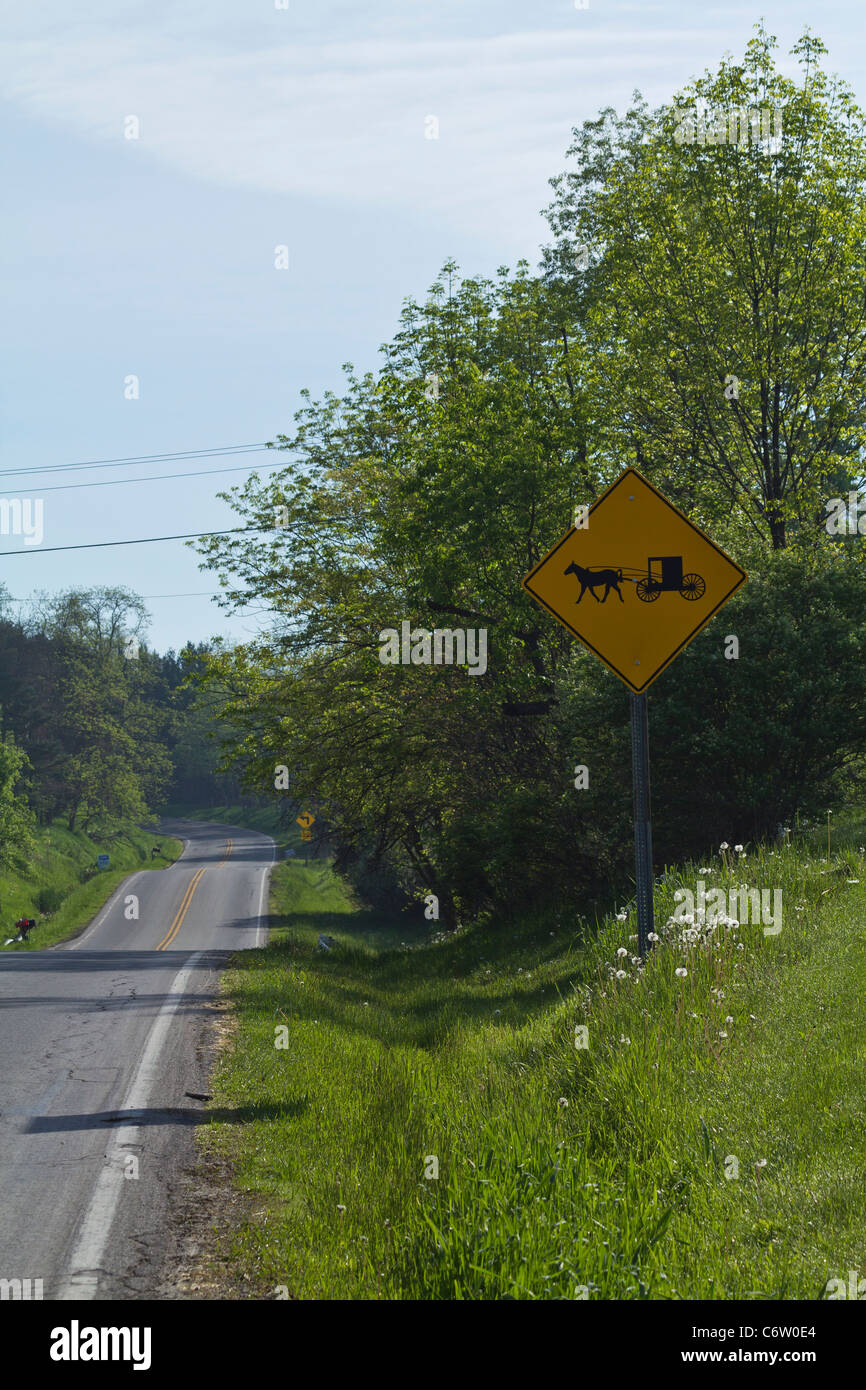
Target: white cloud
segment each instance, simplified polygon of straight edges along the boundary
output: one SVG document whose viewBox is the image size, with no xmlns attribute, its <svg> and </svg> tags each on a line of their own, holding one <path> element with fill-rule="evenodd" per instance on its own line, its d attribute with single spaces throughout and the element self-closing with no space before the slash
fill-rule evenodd
<svg viewBox="0 0 866 1390">
<path fill-rule="evenodd" d="M 166 32 L 108 32 L 98 26 L 86 37 L 23 38 L 0 45 L 0 91 L 32 117 L 60 124 L 91 140 L 151 158 L 197 179 L 260 191 L 432 206 L 444 199 L 449 214 L 482 221 L 528 198 L 533 209 L 546 199 L 546 179 L 560 168 L 571 128 L 611 100 L 623 104 L 638 85 L 653 99 L 662 99 L 679 77 L 676 58 L 691 71 L 687 56 L 699 44 L 718 45 L 725 36 L 684 30 L 612 31 L 578 25 L 567 29 L 476 38 L 299 43 L 240 49 L 213 35 L 193 46 Z M 133 113 L 142 124 L 138 143 L 123 140 L 123 119 Z M 439 140 L 424 139 L 425 116 L 439 117 Z"/>
</svg>

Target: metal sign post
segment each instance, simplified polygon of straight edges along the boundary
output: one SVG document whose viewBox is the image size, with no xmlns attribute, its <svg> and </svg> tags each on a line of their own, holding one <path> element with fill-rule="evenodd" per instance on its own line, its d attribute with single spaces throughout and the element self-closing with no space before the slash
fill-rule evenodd
<svg viewBox="0 0 866 1390">
<path fill-rule="evenodd" d="M 644 960 L 651 945 L 649 938 L 654 929 L 652 836 L 651 830 L 647 695 L 629 692 L 632 755 L 636 890 L 638 921 L 638 953 Z"/>
</svg>

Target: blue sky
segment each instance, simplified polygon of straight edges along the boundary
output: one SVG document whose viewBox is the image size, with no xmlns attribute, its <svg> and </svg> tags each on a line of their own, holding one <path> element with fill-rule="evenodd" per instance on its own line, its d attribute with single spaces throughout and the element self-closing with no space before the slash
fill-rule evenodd
<svg viewBox="0 0 866 1390">
<path fill-rule="evenodd" d="M 739 55 L 761 14 L 784 54 L 808 24 L 830 47 L 828 65 L 843 75 L 866 105 L 862 8 L 846 2 L 708 6 L 590 0 L 586 10 L 567 0 L 287 0 L 147 0 L 43 0 L 27 7 L 6 1 L 0 26 L 0 101 L 5 129 L 0 160 L 5 198 L 0 275 L 5 312 L 0 377 L 0 496 L 44 498 L 44 540 L 26 548 L 20 535 L 0 535 L 0 576 L 17 599 L 74 585 L 125 584 L 148 598 L 151 643 L 161 650 L 219 633 L 243 640 L 265 620 L 259 612 L 227 619 L 204 593 L 217 585 L 182 542 L 51 554 L 51 547 L 230 527 L 235 516 L 214 494 L 243 473 L 48 492 L 48 486 L 232 466 L 232 459 L 45 474 L 57 465 L 250 443 L 289 431 L 301 389 L 339 389 L 342 362 L 374 367 L 378 345 L 392 335 L 403 298 L 423 295 L 445 258 L 454 257 L 466 272 L 487 274 L 524 256 L 534 265 L 547 228 L 538 211 L 549 201 L 548 179 L 562 169 L 571 129 L 609 103 L 622 110 L 636 87 L 655 105 L 730 51 Z M 274 269 L 274 247 L 289 246 L 289 270 Z M 124 382 L 139 377 L 139 400 L 124 399 Z M 139 139 L 124 138 L 127 117 L 139 121 Z M 439 119 L 438 140 L 424 138 L 430 115 Z"/>
</svg>

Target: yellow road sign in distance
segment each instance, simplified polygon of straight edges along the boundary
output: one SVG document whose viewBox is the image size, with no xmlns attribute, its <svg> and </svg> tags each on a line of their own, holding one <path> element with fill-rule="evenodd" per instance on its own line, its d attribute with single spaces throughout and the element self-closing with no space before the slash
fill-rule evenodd
<svg viewBox="0 0 866 1390">
<path fill-rule="evenodd" d="M 747 573 L 634 469 L 627 469 L 588 510 L 585 526 L 571 528 L 523 580 L 523 587 L 637 694 L 645 690 L 746 581 Z"/>
<path fill-rule="evenodd" d="M 299 825 L 305 828 L 309 828 L 314 823 L 315 819 L 314 814 L 307 812 L 303 812 L 295 819 Z"/>
</svg>

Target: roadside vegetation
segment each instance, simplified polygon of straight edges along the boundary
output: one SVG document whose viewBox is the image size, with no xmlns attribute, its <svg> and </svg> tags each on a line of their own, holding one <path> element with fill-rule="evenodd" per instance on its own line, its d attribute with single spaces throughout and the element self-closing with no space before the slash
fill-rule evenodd
<svg viewBox="0 0 866 1390">
<path fill-rule="evenodd" d="M 62 818 L 47 828 L 33 829 L 33 848 L 25 863 L 8 866 L 0 872 L 0 948 L 9 951 L 38 950 L 67 938 L 88 924 L 126 875 L 145 869 L 162 869 L 174 862 L 183 850 L 181 841 L 131 826 L 98 836 L 70 830 Z M 21 916 L 35 919 L 37 924 L 25 942 L 2 943 L 16 935 L 14 924 Z M 99 854 L 109 854 L 109 868 L 100 871 L 97 862 Z M 152 858 L 150 850 L 159 844 L 161 853 Z"/>
<path fill-rule="evenodd" d="M 449 935 L 364 913 L 326 864 L 281 864 L 273 875 L 271 945 L 238 957 L 225 985 L 237 1015 L 237 1032 L 213 1082 L 214 1107 L 245 1107 L 244 1124 L 212 1123 L 203 1141 L 232 1160 L 240 1186 L 253 1194 L 255 1213 L 232 1238 L 234 1262 L 258 1296 L 353 1299 L 606 1298 L 820 1298 L 828 1280 L 866 1267 L 866 1194 L 862 1183 L 866 858 L 854 844 L 831 858 L 800 846 L 722 854 L 668 873 L 656 896 L 658 943 L 644 970 L 636 967 L 635 917 L 612 914 L 598 924 L 548 913 L 505 925 L 492 920 Z M 710 887 L 760 884 L 782 890 L 784 925 L 779 935 L 764 936 L 763 925 L 668 924 L 678 885 L 695 892 L 699 877 Z M 316 946 L 320 932 L 338 943 L 330 952 Z"/>
<path fill-rule="evenodd" d="M 216 806 L 205 809 L 192 809 L 180 804 L 170 804 L 161 812 L 166 819 L 178 818 L 204 822 L 213 822 L 229 825 L 240 825 L 272 835 L 281 848 L 298 839 L 297 833 L 293 834 L 286 823 L 289 818 L 281 814 L 281 807 L 272 801 L 268 804 L 256 805 L 241 802 L 226 806 Z M 297 827 L 292 816 L 291 823 L 296 833 Z"/>
</svg>

